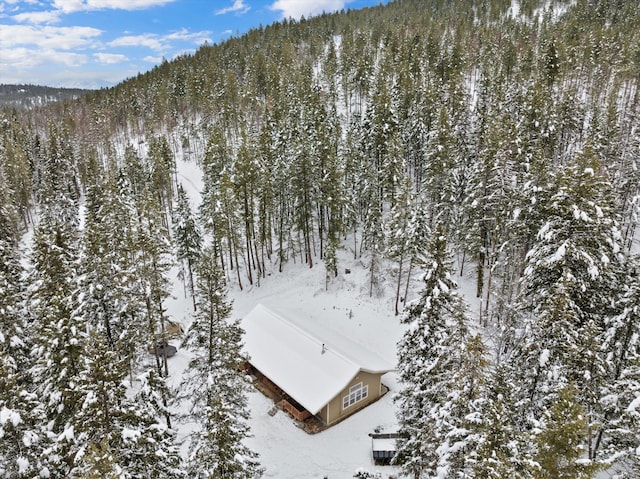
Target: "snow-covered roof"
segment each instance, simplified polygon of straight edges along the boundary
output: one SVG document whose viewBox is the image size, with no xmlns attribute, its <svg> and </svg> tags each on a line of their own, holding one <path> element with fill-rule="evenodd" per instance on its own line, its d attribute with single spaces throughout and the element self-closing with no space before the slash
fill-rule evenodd
<svg viewBox="0 0 640 479">
<path fill-rule="evenodd" d="M 396 451 L 396 444 L 397 438 L 393 437 L 388 438 L 372 438 L 372 451 Z"/>
<path fill-rule="evenodd" d="M 332 399 L 352 381 L 359 371 L 363 371 L 376 374 L 392 371 L 393 367 L 389 365 L 374 353 L 344 337 L 336 338 L 336 334 L 328 331 L 321 336 L 316 332 L 312 334 L 259 303 L 242 321 L 241 325 L 245 331 L 244 340 L 244 351 L 248 354 L 251 364 L 312 414 L 316 414 Z"/>
</svg>

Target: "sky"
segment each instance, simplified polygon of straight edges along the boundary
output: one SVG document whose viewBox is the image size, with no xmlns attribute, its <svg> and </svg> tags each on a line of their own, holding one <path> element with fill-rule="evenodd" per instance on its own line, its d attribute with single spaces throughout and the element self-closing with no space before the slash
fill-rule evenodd
<svg viewBox="0 0 640 479">
<path fill-rule="evenodd" d="M 164 59 L 170 60 L 179 55 L 192 53 L 204 43 L 214 44 L 258 26 L 264 26 L 285 18 L 299 18 L 342 9 L 354 9 L 386 3 L 388 0 L 0 0 L 0 84 L 30 84 L 76 88 L 97 88 L 111 86 L 139 73 L 148 71 Z"/>
</svg>

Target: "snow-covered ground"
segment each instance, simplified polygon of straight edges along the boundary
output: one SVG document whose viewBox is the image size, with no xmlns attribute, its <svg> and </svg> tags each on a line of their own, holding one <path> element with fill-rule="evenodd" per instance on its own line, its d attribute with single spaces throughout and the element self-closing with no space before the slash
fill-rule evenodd
<svg viewBox="0 0 640 479">
<path fill-rule="evenodd" d="M 320 261 L 312 268 L 291 260 L 280 274 L 275 266 L 260 282 L 260 286 L 244 285 L 242 292 L 231 277 L 229 283 L 229 297 L 233 302 L 233 316 L 240 319 L 260 303 L 293 319 L 300 325 L 308 324 L 310 329 L 323 328 L 336 335 L 343 335 L 375 352 L 387 362 L 396 365 L 396 344 L 402 335 L 403 327 L 394 313 L 394 280 L 391 276 L 381 287 L 378 296 L 369 297 L 367 264 L 360 258 L 354 259 L 353 251 L 348 246 L 339 252 L 339 275 L 325 290 L 325 267 Z M 258 391 L 251 392 L 248 399 L 251 412 L 250 426 L 253 436 L 248 442 L 251 448 L 260 454 L 260 461 L 265 470 L 265 477 L 282 478 L 351 478 L 357 469 L 363 468 L 371 472 L 380 471 L 384 479 L 398 474 L 398 468 L 389 466 L 375 466 L 372 457 L 372 439 L 367 435 L 375 431 L 396 432 L 397 426 L 393 396 L 398 390 L 396 373 L 387 373 L 382 380 L 391 390 L 378 401 L 329 429 L 314 435 L 308 434 L 298 427 L 293 419 L 281 410 L 271 417 L 268 413 L 273 407 L 273 402 Z M 170 316 L 186 326 L 191 323 L 192 303 L 185 295 L 183 283 L 178 280 L 176 270 L 174 296 L 166 305 Z M 198 194 L 202 185 L 199 170 L 194 164 L 179 161 L 178 178 L 190 195 L 195 207 L 199 202 Z M 179 350 L 169 363 L 173 385 L 179 384 L 181 375 L 189 359 L 187 351 Z M 194 424 L 179 424 L 179 437 L 187 439 Z"/>
<path fill-rule="evenodd" d="M 377 353 L 385 361 L 396 365 L 396 346 L 405 328 L 394 314 L 395 275 L 390 266 L 379 275 L 381 281 L 373 297 L 369 297 L 369 272 L 366 258 L 354 258 L 352 238 L 338 253 L 339 276 L 325 290 L 325 266 L 317 258 L 313 269 L 291 259 L 280 274 L 275 263 L 257 285 L 244 284 L 244 289 L 240 290 L 233 276 L 229 278 L 229 299 L 233 301 L 233 317 L 240 319 L 260 303 L 284 315 L 312 332 L 320 327 L 336 336 L 342 335 Z M 396 374 L 392 372 L 382 376 L 383 383 L 391 389 L 384 397 L 338 424 L 316 435 L 309 435 L 297 426 L 294 420 L 282 411 L 269 415 L 274 403 L 256 390 L 249 394 L 251 438 L 247 442 L 260 456 L 261 465 L 265 468 L 265 477 L 282 479 L 329 478 L 333 479 L 352 478 L 358 468 L 381 473 L 384 479 L 399 476 L 399 468 L 373 465 L 370 432 L 393 432 L 397 430 L 396 407 L 392 399 L 399 388 Z M 166 304 L 169 316 L 187 328 L 191 321 L 192 301 L 186 297 L 183 283 L 179 280 L 177 267 L 174 273 L 174 296 Z M 180 154 L 176 157 L 178 164 L 178 179 L 192 199 L 194 208 L 199 205 L 202 186 L 201 172 L 195 163 L 183 161 Z M 476 297 L 472 268 L 468 267 L 462 277 L 456 276 L 462 296 L 467 300 L 472 320 L 478 318 L 481 304 Z M 178 386 L 189 359 L 188 352 L 180 349 L 169 363 L 173 386 Z M 180 422 L 177 426 L 186 454 L 189 434 L 196 425 Z M 410 291 L 409 300 L 419 295 L 420 282 L 416 281 Z M 611 470 L 600 474 L 599 478 L 612 477 Z"/>
<path fill-rule="evenodd" d="M 299 264 L 287 264 L 283 273 L 274 272 L 262 279 L 260 286 L 246 286 L 242 292 L 231 281 L 229 297 L 234 303 L 233 317 L 241 318 L 257 304 L 262 303 L 295 319 L 298 324 L 310 323 L 310 330 L 319 327 L 341 335 L 374 351 L 391 364 L 396 364 L 396 344 L 403 330 L 398 318 L 393 315 L 392 289 L 390 284 L 385 297 L 369 297 L 367 285 L 368 273 L 359 260 L 354 261 L 351 251 L 341 251 L 341 274 L 325 291 L 324 266 L 321 262 L 312 268 Z M 386 373 L 382 382 L 391 389 L 383 398 L 333 427 L 312 436 L 297 427 L 295 421 L 280 410 L 274 417 L 267 414 L 273 406 L 272 401 L 255 390 L 249 396 L 251 415 L 250 425 L 253 435 L 249 442 L 250 446 L 259 453 L 262 466 L 266 469 L 265 477 L 284 478 L 351 478 L 358 468 L 381 472 L 385 478 L 398 472 L 394 467 L 377 467 L 373 464 L 370 433 L 376 429 L 393 433 L 397 428 L 393 395 L 398 389 L 395 373 Z M 184 297 L 182 284 L 177 283 L 175 297 L 168 305 L 169 314 L 186 325 L 190 323 L 191 301 Z M 180 351 L 170 361 L 171 372 L 176 383 L 188 360 L 187 351 Z M 185 438 L 193 425 L 180 425 L 180 435 Z M 351 269 L 351 274 L 344 274 L 345 268 Z"/>
</svg>

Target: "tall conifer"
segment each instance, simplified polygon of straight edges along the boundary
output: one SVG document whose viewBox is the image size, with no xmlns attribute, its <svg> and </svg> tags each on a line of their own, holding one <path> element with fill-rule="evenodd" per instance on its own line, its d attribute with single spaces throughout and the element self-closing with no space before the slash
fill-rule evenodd
<svg viewBox="0 0 640 479">
<path fill-rule="evenodd" d="M 244 440 L 249 436 L 247 399 L 248 383 L 240 370 L 243 359 L 240 351 L 242 331 L 237 322 L 230 319 L 232 307 L 226 296 L 226 287 L 216 256 L 215 250 L 210 247 L 204 250 L 197 267 L 196 292 L 199 306 L 185 339 L 185 345 L 193 354 L 183 382 L 183 395 L 190 403 L 189 416 L 198 423 L 198 429 L 192 434 L 188 463 L 188 470 L 191 477 L 202 479 L 216 477 L 248 479 L 260 476 L 261 472 L 257 460 L 257 455 L 244 444 Z"/>
</svg>

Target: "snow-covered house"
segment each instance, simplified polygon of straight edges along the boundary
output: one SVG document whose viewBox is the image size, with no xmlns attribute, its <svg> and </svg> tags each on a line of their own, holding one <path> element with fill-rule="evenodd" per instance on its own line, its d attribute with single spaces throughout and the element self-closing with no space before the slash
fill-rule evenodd
<svg viewBox="0 0 640 479">
<path fill-rule="evenodd" d="M 300 421 L 313 414 L 328 426 L 350 415 L 378 399 L 386 390 L 381 381 L 382 375 L 395 369 L 376 354 L 347 338 L 325 330 L 320 334 L 314 334 L 262 305 L 257 305 L 241 322 L 244 332 L 244 349 L 253 368 L 284 392 L 283 407 Z"/>
</svg>

